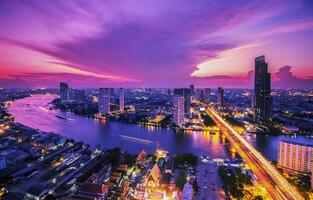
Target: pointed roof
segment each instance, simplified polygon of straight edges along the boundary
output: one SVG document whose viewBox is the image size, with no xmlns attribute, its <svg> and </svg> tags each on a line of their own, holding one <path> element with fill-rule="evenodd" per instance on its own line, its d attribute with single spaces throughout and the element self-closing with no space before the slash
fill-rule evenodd
<svg viewBox="0 0 313 200">
<path fill-rule="evenodd" d="M 136 159 L 138 161 L 139 161 L 146 157 L 147 154 L 146 153 L 143 149 L 138 155 Z"/>
<path fill-rule="evenodd" d="M 159 179 L 160 175 L 160 170 L 158 166 L 157 165 L 156 163 L 151 170 L 149 176 L 150 178 L 151 176 L 156 183 Z"/>
</svg>

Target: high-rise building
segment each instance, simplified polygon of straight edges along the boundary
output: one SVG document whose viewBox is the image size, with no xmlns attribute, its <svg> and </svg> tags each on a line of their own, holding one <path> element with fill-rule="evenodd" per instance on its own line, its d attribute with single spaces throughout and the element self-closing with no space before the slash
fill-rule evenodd
<svg viewBox="0 0 313 200">
<path fill-rule="evenodd" d="M 260 120 L 261 122 L 265 123 L 269 122 L 270 119 L 271 121 L 272 111 L 272 107 L 271 86 L 271 76 L 269 72 L 268 74 L 268 65 L 265 61 L 265 56 L 262 56 L 255 58 L 255 82 L 254 89 L 255 99 L 254 97 L 255 103 L 254 101 L 255 109 L 255 114 L 256 118 Z"/>
<path fill-rule="evenodd" d="M 206 88 L 205 87 L 204 92 L 205 103 L 210 103 L 210 97 L 211 99 L 210 94 L 211 93 L 210 88 Z"/>
<path fill-rule="evenodd" d="M 67 83 L 65 83 L 61 82 L 60 85 L 60 98 L 61 102 L 66 102 L 70 100 L 70 89 Z"/>
<path fill-rule="evenodd" d="M 99 113 L 104 114 L 110 113 L 110 89 L 108 88 L 101 88 L 100 87 L 99 92 L 98 109 Z"/>
<path fill-rule="evenodd" d="M 200 93 L 200 100 L 201 102 L 205 102 L 205 95 L 203 90 L 201 90 Z"/>
<path fill-rule="evenodd" d="M 296 173 L 307 173 L 311 171 L 312 169 L 313 149 L 313 145 L 304 144 L 286 141 L 281 141 L 279 144 L 278 161 L 278 165 L 288 171 Z"/>
<path fill-rule="evenodd" d="M 174 96 L 183 96 L 185 101 L 184 103 L 185 107 L 185 112 L 186 114 L 190 114 L 191 102 L 191 93 L 190 89 L 186 88 L 177 88 L 179 89 L 174 89 Z"/>
<path fill-rule="evenodd" d="M 193 96 L 195 95 L 195 89 L 193 84 L 190 84 L 190 95 Z"/>
<path fill-rule="evenodd" d="M 218 87 L 217 94 L 217 104 L 221 106 L 225 105 L 224 104 L 224 90 L 220 87 Z"/>
<path fill-rule="evenodd" d="M 182 126 L 184 123 L 185 105 L 185 101 L 183 96 L 175 96 L 173 99 L 173 119 L 174 123 L 178 125 L 178 126 Z"/>
<path fill-rule="evenodd" d="M 86 97 L 85 95 L 85 91 L 84 90 L 76 89 L 71 89 L 70 92 L 70 100 L 80 101 L 84 101 Z"/>
<path fill-rule="evenodd" d="M 124 88 L 120 88 L 119 91 L 119 109 L 122 113 L 124 110 Z"/>
</svg>

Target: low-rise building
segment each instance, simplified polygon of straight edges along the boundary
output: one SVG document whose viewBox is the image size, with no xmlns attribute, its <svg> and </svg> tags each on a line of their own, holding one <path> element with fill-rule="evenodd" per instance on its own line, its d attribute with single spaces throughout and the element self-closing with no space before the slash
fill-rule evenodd
<svg viewBox="0 0 313 200">
<path fill-rule="evenodd" d="M 187 183 L 184 185 L 184 187 L 182 193 L 182 195 L 181 200 L 192 200 L 193 198 L 193 188 L 191 184 Z"/>
</svg>

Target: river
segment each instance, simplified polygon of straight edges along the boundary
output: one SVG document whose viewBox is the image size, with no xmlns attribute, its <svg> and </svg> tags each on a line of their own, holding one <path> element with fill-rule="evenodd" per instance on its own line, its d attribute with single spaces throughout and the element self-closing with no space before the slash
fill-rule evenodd
<svg viewBox="0 0 313 200">
<path fill-rule="evenodd" d="M 122 147 L 132 153 L 138 153 L 143 149 L 150 153 L 154 152 L 157 147 L 168 151 L 172 154 L 176 154 L 186 152 L 190 152 L 199 155 L 208 155 L 213 158 L 228 158 L 230 156 L 225 146 L 225 140 L 221 134 L 212 135 L 208 133 L 202 132 L 177 133 L 171 129 L 150 127 L 145 127 L 135 124 L 127 124 L 120 122 L 105 122 L 90 118 L 83 117 L 57 110 L 50 110 L 50 103 L 56 96 L 34 96 L 21 99 L 15 101 L 9 106 L 8 110 L 14 117 L 16 122 L 20 123 L 26 126 L 44 131 L 57 133 L 74 139 L 77 141 L 82 141 L 94 147 L 97 145 L 107 148 Z M 255 134 L 246 137 L 247 141 L 253 145 L 258 150 L 264 154 L 269 160 L 277 160 L 278 148 L 279 141 L 284 140 L 290 140 L 298 142 L 303 142 L 313 144 L 313 139 L 303 136 L 281 136 Z M 55 116 L 58 115 L 66 117 L 72 120 L 63 119 Z"/>
</svg>

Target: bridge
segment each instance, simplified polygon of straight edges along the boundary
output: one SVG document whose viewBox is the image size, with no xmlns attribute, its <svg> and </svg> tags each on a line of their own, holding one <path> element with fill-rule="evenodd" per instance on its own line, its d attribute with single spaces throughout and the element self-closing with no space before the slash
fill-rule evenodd
<svg viewBox="0 0 313 200">
<path fill-rule="evenodd" d="M 304 200 L 304 199 L 293 186 L 291 186 L 287 180 L 263 157 L 263 155 L 259 152 L 250 144 L 236 131 L 211 107 L 207 107 L 206 110 L 207 114 L 212 118 L 233 146 L 236 151 L 249 166 L 254 174 L 255 174 L 258 180 L 267 191 L 271 197 L 275 200 Z"/>
</svg>

